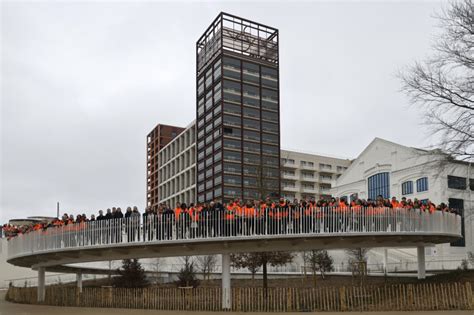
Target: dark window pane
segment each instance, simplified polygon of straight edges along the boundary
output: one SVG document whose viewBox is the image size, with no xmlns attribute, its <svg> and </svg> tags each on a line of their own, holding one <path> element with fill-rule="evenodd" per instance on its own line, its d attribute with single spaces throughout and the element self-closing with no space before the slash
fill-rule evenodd
<svg viewBox="0 0 474 315">
<path fill-rule="evenodd" d="M 253 177 L 244 177 L 243 182 L 244 186 L 255 186 L 253 187 L 257 186 L 257 178 Z"/>
<path fill-rule="evenodd" d="M 251 164 L 260 164 L 260 157 L 261 156 L 252 154 L 244 153 L 244 157 L 243 159 L 244 163 Z"/>
<path fill-rule="evenodd" d="M 274 144 L 278 144 L 279 140 L 279 139 L 278 135 L 262 133 L 262 142 L 265 142 Z"/>
<path fill-rule="evenodd" d="M 246 130 L 245 129 L 243 133 L 243 137 L 245 140 L 249 140 L 260 141 L 260 133 L 255 131 Z"/>
<path fill-rule="evenodd" d="M 278 122 L 278 113 L 270 112 L 266 111 L 262 111 L 262 120 L 266 120 L 276 122 Z"/>
<path fill-rule="evenodd" d="M 260 117 L 260 111 L 257 109 L 245 107 L 243 109 L 243 116 L 246 117 L 254 118 L 259 119 Z"/>
<path fill-rule="evenodd" d="M 224 126 L 223 131 L 224 136 L 230 136 L 234 137 L 241 138 L 241 129 L 229 127 L 225 127 Z"/>
<path fill-rule="evenodd" d="M 242 184 L 242 180 L 240 176 L 229 175 L 225 175 L 224 178 L 224 183 L 227 184 L 236 185 L 240 186 Z"/>
<path fill-rule="evenodd" d="M 242 191 L 240 188 L 232 187 L 225 187 L 224 190 L 224 195 L 233 198 L 241 198 Z"/>
<path fill-rule="evenodd" d="M 223 117 L 223 121 L 224 125 L 240 127 L 242 122 L 240 117 L 228 115 L 224 115 Z"/>
<path fill-rule="evenodd" d="M 240 150 L 241 148 L 241 141 L 237 140 L 229 139 L 224 139 L 224 148 L 236 149 Z"/>
<path fill-rule="evenodd" d="M 228 103 L 224 103 L 224 113 L 229 113 L 236 114 L 240 115 L 241 113 L 241 106 L 239 105 L 232 104 Z"/>
<path fill-rule="evenodd" d="M 465 177 L 461 177 L 453 176 L 448 175 L 448 188 L 463 190 L 465 190 L 467 187 L 467 180 Z"/>
<path fill-rule="evenodd" d="M 259 143 L 247 142 L 244 141 L 243 146 L 244 151 L 246 152 L 250 152 L 259 154 L 260 152 L 260 145 Z"/>
<path fill-rule="evenodd" d="M 241 173 L 241 166 L 240 164 L 236 164 L 225 162 L 224 165 L 224 172 L 227 173 Z"/>
<path fill-rule="evenodd" d="M 263 170 L 263 175 L 264 177 L 268 177 L 279 178 L 280 174 L 279 175 L 279 170 L 280 169 L 276 168 L 263 167 L 262 172 Z"/>
<path fill-rule="evenodd" d="M 263 122 L 262 125 L 262 131 L 271 132 L 277 133 L 278 131 L 278 124 L 267 122 Z"/>
<path fill-rule="evenodd" d="M 265 165 L 278 167 L 279 165 L 279 159 L 275 157 L 265 157 L 263 160 L 263 164 Z"/>
<path fill-rule="evenodd" d="M 243 121 L 244 128 L 247 128 L 260 130 L 260 121 L 256 120 L 250 119 L 245 118 Z"/>
<path fill-rule="evenodd" d="M 241 153 L 239 152 L 224 150 L 224 160 L 236 161 L 240 161 L 241 159 Z"/>
<path fill-rule="evenodd" d="M 256 166 L 252 166 L 247 165 L 243 166 L 243 171 L 244 175 L 258 175 L 258 168 Z"/>
<path fill-rule="evenodd" d="M 262 152 L 265 154 L 271 155 L 275 155 L 278 156 L 279 151 L 277 146 L 275 146 L 263 144 L 262 147 Z"/>
</svg>

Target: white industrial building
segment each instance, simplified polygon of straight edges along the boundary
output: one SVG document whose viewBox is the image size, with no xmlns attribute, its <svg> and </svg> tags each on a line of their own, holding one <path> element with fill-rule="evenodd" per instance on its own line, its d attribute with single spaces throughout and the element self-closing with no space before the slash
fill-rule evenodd
<svg viewBox="0 0 474 315">
<path fill-rule="evenodd" d="M 463 217 L 464 226 L 463 231 L 464 238 L 452 244 L 443 244 L 427 249 L 427 267 L 430 268 L 429 261 L 435 261 L 439 262 L 436 268 L 444 268 L 451 269 L 459 266 L 460 261 L 465 258 L 469 251 L 474 251 L 473 224 L 473 214 L 474 202 L 473 198 L 474 182 L 473 176 L 474 168 L 470 163 L 458 161 L 446 162 L 446 157 L 438 150 L 429 151 L 405 146 L 382 139 L 376 137 L 362 152 L 342 175 L 335 180 L 331 191 L 333 196 L 350 198 L 357 197 L 363 199 L 373 198 L 379 194 L 385 197 L 392 197 L 423 200 L 428 198 L 436 204 L 443 202 L 447 203 L 450 207 L 459 209 Z M 392 251 L 392 260 L 401 264 L 400 269 L 405 269 L 403 265 L 408 265 L 410 258 L 417 259 L 414 251 L 400 250 L 399 256 L 396 251 Z"/>
</svg>

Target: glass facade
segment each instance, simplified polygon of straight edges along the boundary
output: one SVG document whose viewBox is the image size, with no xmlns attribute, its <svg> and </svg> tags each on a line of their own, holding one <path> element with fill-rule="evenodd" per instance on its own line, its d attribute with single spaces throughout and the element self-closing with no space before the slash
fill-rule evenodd
<svg viewBox="0 0 474 315">
<path fill-rule="evenodd" d="M 374 175 L 368 178 L 368 198 L 374 200 L 380 195 L 384 198 L 390 198 L 390 182 L 389 173 L 387 172 L 383 172 Z"/>
<path fill-rule="evenodd" d="M 249 26 L 248 21 L 221 13 L 197 44 L 197 113 L 197 163 L 198 167 L 197 180 L 198 193 L 197 202 L 207 202 L 215 198 L 225 201 L 236 198 L 243 199 L 264 198 L 268 196 L 275 198 L 279 197 L 280 191 L 279 80 L 278 51 L 278 30 L 264 27 L 254 22 Z M 231 33 L 237 34 L 230 39 L 234 44 L 230 45 L 225 37 Z M 248 38 L 250 42 L 240 41 L 240 38 Z M 253 40 L 261 46 L 254 48 Z M 216 176 L 220 178 L 219 183 L 215 181 Z M 222 158 L 216 160 L 216 153 Z M 217 38 L 221 40 L 220 44 L 216 42 Z"/>
</svg>

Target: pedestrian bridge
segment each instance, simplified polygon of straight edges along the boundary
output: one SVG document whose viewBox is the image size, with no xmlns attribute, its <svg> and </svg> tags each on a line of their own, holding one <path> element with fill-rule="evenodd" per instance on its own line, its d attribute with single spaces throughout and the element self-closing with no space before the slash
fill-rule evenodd
<svg viewBox="0 0 474 315">
<path fill-rule="evenodd" d="M 14 265 L 36 269 L 39 273 L 38 290 L 42 290 L 37 299 L 44 298 L 44 272 L 67 264 L 86 262 L 116 260 L 120 259 L 222 254 L 223 288 L 230 287 L 230 253 L 259 251 L 298 251 L 314 249 L 328 249 L 370 247 L 418 247 L 419 277 L 424 279 L 424 246 L 455 241 L 461 237 L 461 217 L 453 213 L 438 211 L 431 213 L 411 209 L 371 208 L 344 209 L 338 208 L 299 208 L 288 211 L 282 210 L 264 211 L 260 215 L 245 213 L 241 216 L 230 216 L 225 212 L 209 212 L 196 216 L 181 215 L 179 218 L 172 214 L 127 218 L 78 223 L 36 231 L 14 237 L 8 243 L 8 262 Z"/>
</svg>

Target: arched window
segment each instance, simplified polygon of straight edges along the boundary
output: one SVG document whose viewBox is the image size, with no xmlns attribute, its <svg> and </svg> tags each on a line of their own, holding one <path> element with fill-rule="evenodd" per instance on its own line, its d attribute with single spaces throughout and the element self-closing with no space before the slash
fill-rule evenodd
<svg viewBox="0 0 474 315">
<path fill-rule="evenodd" d="M 384 198 L 390 198 L 390 184 L 389 173 L 387 172 L 383 172 L 374 175 L 368 178 L 368 198 L 374 200 L 376 199 L 378 195 L 380 195 Z"/>
<path fill-rule="evenodd" d="M 426 177 L 421 178 L 417 179 L 416 184 L 417 188 L 417 192 L 421 192 L 429 190 L 428 189 L 428 178 Z"/>
</svg>

